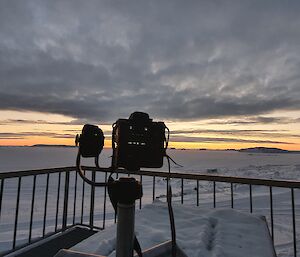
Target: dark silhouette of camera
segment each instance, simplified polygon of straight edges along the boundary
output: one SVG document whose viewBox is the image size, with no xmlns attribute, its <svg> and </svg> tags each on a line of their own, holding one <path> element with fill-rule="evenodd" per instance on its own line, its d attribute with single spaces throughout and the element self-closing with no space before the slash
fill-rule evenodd
<svg viewBox="0 0 300 257">
<path fill-rule="evenodd" d="M 150 119 L 148 114 L 141 112 L 135 112 L 130 115 L 129 119 L 119 119 L 114 123 L 112 136 L 113 156 L 112 163 L 114 168 L 122 167 L 128 170 L 138 170 L 142 167 L 147 168 L 159 168 L 163 166 L 163 159 L 166 153 L 166 138 L 165 133 L 166 127 L 163 122 L 155 122 Z"/>
<path fill-rule="evenodd" d="M 84 157 L 98 157 L 102 150 L 104 145 L 104 136 L 103 132 L 98 126 L 87 124 L 85 124 L 82 130 L 82 134 L 80 136 L 78 135 L 77 134 L 75 142 L 77 146 L 79 143 L 79 151 L 83 158 Z"/>
</svg>

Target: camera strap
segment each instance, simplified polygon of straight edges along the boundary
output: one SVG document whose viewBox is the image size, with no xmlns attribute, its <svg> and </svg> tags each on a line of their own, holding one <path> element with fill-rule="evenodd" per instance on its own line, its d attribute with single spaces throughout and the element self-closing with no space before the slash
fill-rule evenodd
<svg viewBox="0 0 300 257">
<path fill-rule="evenodd" d="M 107 183 L 108 193 L 109 197 L 116 214 L 117 214 L 117 205 L 120 199 L 119 200 L 119 195 L 116 191 L 116 189 L 114 186 L 114 181 L 115 181 L 110 175 Z M 139 257 L 142 257 L 142 252 L 141 247 L 138 240 L 137 239 L 137 238 L 134 234 L 134 242 L 133 249 L 135 250 Z"/>
</svg>

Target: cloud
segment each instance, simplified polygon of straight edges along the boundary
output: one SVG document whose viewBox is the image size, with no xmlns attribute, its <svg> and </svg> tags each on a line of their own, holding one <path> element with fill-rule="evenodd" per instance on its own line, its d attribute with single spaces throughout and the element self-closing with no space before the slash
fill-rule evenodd
<svg viewBox="0 0 300 257">
<path fill-rule="evenodd" d="M 69 139 L 67 138 L 75 139 L 76 134 L 80 134 L 81 132 L 81 130 L 65 130 L 61 133 L 49 132 L 3 132 L 1 133 L 0 131 L 0 138 L 3 139 L 22 139 L 30 137 L 45 137 L 61 139 Z M 104 131 L 105 137 L 106 139 L 111 138 L 111 131 L 106 130 Z"/>
<path fill-rule="evenodd" d="M 232 129 L 219 130 L 211 129 L 187 129 L 183 130 L 174 130 L 169 133 L 172 135 L 184 135 L 188 137 L 198 134 L 209 134 L 220 135 L 239 136 L 237 137 L 244 136 L 248 137 L 273 138 L 300 138 L 300 134 L 293 134 L 286 130 L 270 130 L 246 129 L 248 130 Z"/>
<path fill-rule="evenodd" d="M 273 117 L 255 116 L 257 117 L 253 116 L 251 117 L 247 117 L 239 119 L 234 119 L 230 118 L 225 120 L 214 120 L 206 122 L 206 124 L 211 124 L 215 125 L 219 124 L 240 125 L 262 124 L 287 124 L 300 123 L 300 118 L 279 117 Z"/>
<path fill-rule="evenodd" d="M 109 123 L 120 117 L 128 117 L 131 112 L 138 110 L 149 112 L 151 116 L 163 119 L 176 120 L 189 120 L 238 116 L 260 115 L 279 110 L 300 110 L 300 93 L 299 89 L 300 77 L 300 32 L 299 1 L 242 1 L 192 1 L 188 3 L 180 1 L 77 1 L 0 1 L 0 110 L 26 110 L 67 115 L 79 120 L 98 121 Z"/>
<path fill-rule="evenodd" d="M 15 124 L 13 125 L 35 124 L 40 124 L 46 125 L 44 124 L 53 125 L 82 125 L 83 123 L 83 121 L 81 120 L 75 120 L 68 122 L 49 121 L 43 120 L 36 120 L 18 119 L 6 119 L 8 120 L 4 120 L 0 121 L 0 125 L 10 125 Z"/>
<path fill-rule="evenodd" d="M 38 136 L 56 138 L 75 138 L 75 135 L 73 134 L 63 134 L 51 132 L 9 132 L 7 133 L 3 132 L 5 133 L 0 133 L 0 138 L 5 139 L 23 139 L 27 137 L 31 137 Z"/>
<path fill-rule="evenodd" d="M 290 145 L 295 143 L 281 141 L 265 140 L 257 140 L 247 139 L 231 138 L 211 137 L 203 137 L 177 136 L 173 136 L 171 141 L 176 142 L 187 142 L 206 143 L 217 143 L 221 142 L 234 143 L 247 143 L 266 144 L 285 144 Z"/>
<path fill-rule="evenodd" d="M 5 140 L 9 139 L 14 140 L 25 139 L 22 137 L 7 137 L 3 136 L 5 137 L 0 136 L 0 140 Z"/>
</svg>

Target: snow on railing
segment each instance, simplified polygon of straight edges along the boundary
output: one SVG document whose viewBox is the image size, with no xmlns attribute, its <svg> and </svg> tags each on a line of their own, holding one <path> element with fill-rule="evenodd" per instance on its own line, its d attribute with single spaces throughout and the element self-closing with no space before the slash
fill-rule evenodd
<svg viewBox="0 0 300 257">
<path fill-rule="evenodd" d="M 78 179 L 75 166 L 58 168 L 0 173 L 0 251 L 4 254 L 14 251 L 31 243 L 67 229 L 75 225 L 81 225 L 100 230 L 105 228 L 106 222 L 116 222 L 116 216 L 107 198 L 106 188 L 95 188 Z M 211 191 L 206 190 L 205 198 L 212 194 L 212 208 L 219 207 L 217 199 L 225 193 L 219 194 L 217 184 L 224 183 L 229 184 L 228 190 L 230 197 L 229 204 L 230 208 L 236 208 L 235 201 L 241 201 L 236 199 L 234 190 L 237 185 L 247 185 L 249 193 L 249 201 L 248 212 L 254 212 L 253 199 L 253 186 L 263 186 L 268 188 L 269 200 L 269 212 L 261 214 L 269 217 L 269 225 L 273 243 L 275 239 L 274 228 L 274 195 L 273 188 L 284 188 L 290 191 L 290 202 L 292 225 L 292 234 L 293 256 L 297 257 L 295 190 L 300 190 L 300 181 L 258 179 L 207 174 L 173 173 L 169 174 L 159 171 L 143 171 L 129 172 L 125 170 L 118 170 L 117 176 L 123 174 L 138 176 L 144 187 L 144 201 L 148 203 L 165 196 L 162 192 L 167 189 L 168 177 L 178 182 L 178 193 L 175 189 L 173 198 L 177 198 L 182 205 L 186 200 L 191 204 L 191 199 L 185 200 L 184 196 L 191 195 L 196 192 L 195 205 L 200 206 L 200 183 L 210 183 L 204 186 L 211 187 Z M 93 181 L 106 181 L 110 170 L 103 168 L 83 167 L 86 175 Z M 185 194 L 184 181 L 190 181 L 187 185 L 189 194 Z M 142 208 L 142 198 L 139 202 L 139 208 Z M 204 207 L 208 206 L 209 202 L 205 201 Z"/>
</svg>

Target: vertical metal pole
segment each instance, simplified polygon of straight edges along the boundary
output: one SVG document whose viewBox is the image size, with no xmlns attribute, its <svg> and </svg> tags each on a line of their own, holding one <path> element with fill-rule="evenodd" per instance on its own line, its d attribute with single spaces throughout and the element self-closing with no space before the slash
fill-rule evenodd
<svg viewBox="0 0 300 257">
<path fill-rule="evenodd" d="M 13 249 L 15 249 L 16 245 L 16 241 L 17 229 L 18 221 L 19 205 L 20 196 L 21 182 L 21 178 L 23 177 L 19 177 L 18 180 L 17 198 L 16 203 L 15 221 L 14 226 L 13 243 Z"/>
<path fill-rule="evenodd" d="M 167 179 L 166 188 L 166 197 L 168 195 L 168 191 L 169 185 L 170 181 L 169 183 L 170 176 L 168 175 Z M 166 198 L 167 200 L 167 197 Z"/>
<path fill-rule="evenodd" d="M 94 207 L 95 201 L 95 186 L 91 186 L 91 190 L 90 203 L 90 214 L 89 225 L 92 227 L 94 224 L 94 209 L 95 205 Z M 95 171 L 92 171 L 92 181 L 95 182 L 96 176 L 96 175 Z"/>
<path fill-rule="evenodd" d="M 107 188 L 105 185 L 104 190 L 104 196 L 103 211 L 103 229 L 105 228 L 106 216 L 106 208 L 107 192 Z M 107 181 L 107 172 L 105 172 L 105 184 Z"/>
<path fill-rule="evenodd" d="M 250 213 L 254 212 L 253 211 L 253 207 L 252 194 L 252 186 L 253 185 L 249 184 L 249 188 L 250 200 Z"/>
<path fill-rule="evenodd" d="M 139 209 L 143 208 L 142 207 L 142 196 L 139 200 Z M 140 182 L 142 185 L 143 178 L 141 174 L 140 177 Z"/>
<path fill-rule="evenodd" d="M 84 206 L 85 190 L 85 183 L 83 179 L 82 182 L 82 196 L 81 211 L 81 224 L 83 224 L 83 218 L 84 210 Z M 84 169 L 84 177 L 86 173 L 86 172 Z"/>
<path fill-rule="evenodd" d="M 234 208 L 234 204 L 233 193 L 233 183 L 231 183 L 231 208 Z"/>
<path fill-rule="evenodd" d="M 183 179 L 181 179 L 181 204 L 183 204 L 183 187 L 184 187 L 183 183 Z"/>
<path fill-rule="evenodd" d="M 153 187 L 152 198 L 153 202 L 155 199 L 155 182 L 156 178 L 157 177 L 153 176 Z"/>
<path fill-rule="evenodd" d="M 217 182 L 213 181 L 213 207 L 216 208 L 216 183 Z"/>
<path fill-rule="evenodd" d="M 28 241 L 30 244 L 32 237 L 32 231 L 33 219 L 34 207 L 35 197 L 36 181 L 36 175 L 34 175 L 33 182 L 32 194 L 31 205 L 30 223 L 29 232 L 29 237 Z"/>
<path fill-rule="evenodd" d="M 49 183 L 49 175 L 51 174 L 47 173 L 47 178 L 46 187 L 45 196 L 44 211 L 43 227 L 43 238 L 45 235 L 46 222 L 47 210 L 48 197 Z"/>
<path fill-rule="evenodd" d="M 124 204 L 118 203 L 118 212 L 117 233 L 116 253 L 116 257 L 133 257 L 134 232 L 135 210 L 135 203 L 131 204 Z"/>
<path fill-rule="evenodd" d="M 3 194 L 4 184 L 4 179 L 1 180 L 0 191 L 0 219 L 1 217 L 2 203 Z"/>
<path fill-rule="evenodd" d="M 272 190 L 272 186 L 269 187 L 270 195 L 270 207 L 271 223 L 271 230 L 272 240 L 274 244 L 274 230 L 273 215 L 273 199 Z"/>
<path fill-rule="evenodd" d="M 197 190 L 196 188 L 197 196 L 197 206 L 199 206 L 199 180 L 197 180 Z"/>
<path fill-rule="evenodd" d="M 73 211 L 73 224 L 75 224 L 76 211 L 76 207 L 77 193 L 77 178 L 78 176 L 76 170 L 75 173 L 75 181 L 74 192 L 74 196 Z"/>
<path fill-rule="evenodd" d="M 118 218 L 117 227 L 116 254 L 116 257 L 133 257 L 134 235 L 135 209 L 135 200 L 142 197 L 142 183 L 138 182 L 133 178 L 122 178 L 116 182 L 116 186 L 115 190 L 116 196 L 118 200 L 117 207 Z"/>
<path fill-rule="evenodd" d="M 57 231 L 58 219 L 59 206 L 60 192 L 61 176 L 61 172 L 59 172 L 58 176 L 58 180 L 57 195 L 56 211 L 55 224 L 55 232 Z"/>
<path fill-rule="evenodd" d="M 297 245 L 296 232 L 296 226 L 295 211 L 295 207 L 294 192 L 294 188 L 291 188 L 291 193 L 292 207 L 292 211 L 293 227 L 293 243 L 294 253 L 294 257 L 297 257 L 297 247 L 296 243 Z"/>
<path fill-rule="evenodd" d="M 117 221 L 117 212 L 115 209 L 114 216 L 114 223 L 118 222 Z M 117 176 L 116 176 L 118 180 L 119 175 L 118 177 L 119 173 L 117 173 Z"/>
<path fill-rule="evenodd" d="M 66 230 L 67 226 L 68 207 L 69 188 L 70 173 L 68 170 L 65 174 L 65 179 L 64 194 L 64 198 L 63 213 L 62 230 Z"/>
</svg>

